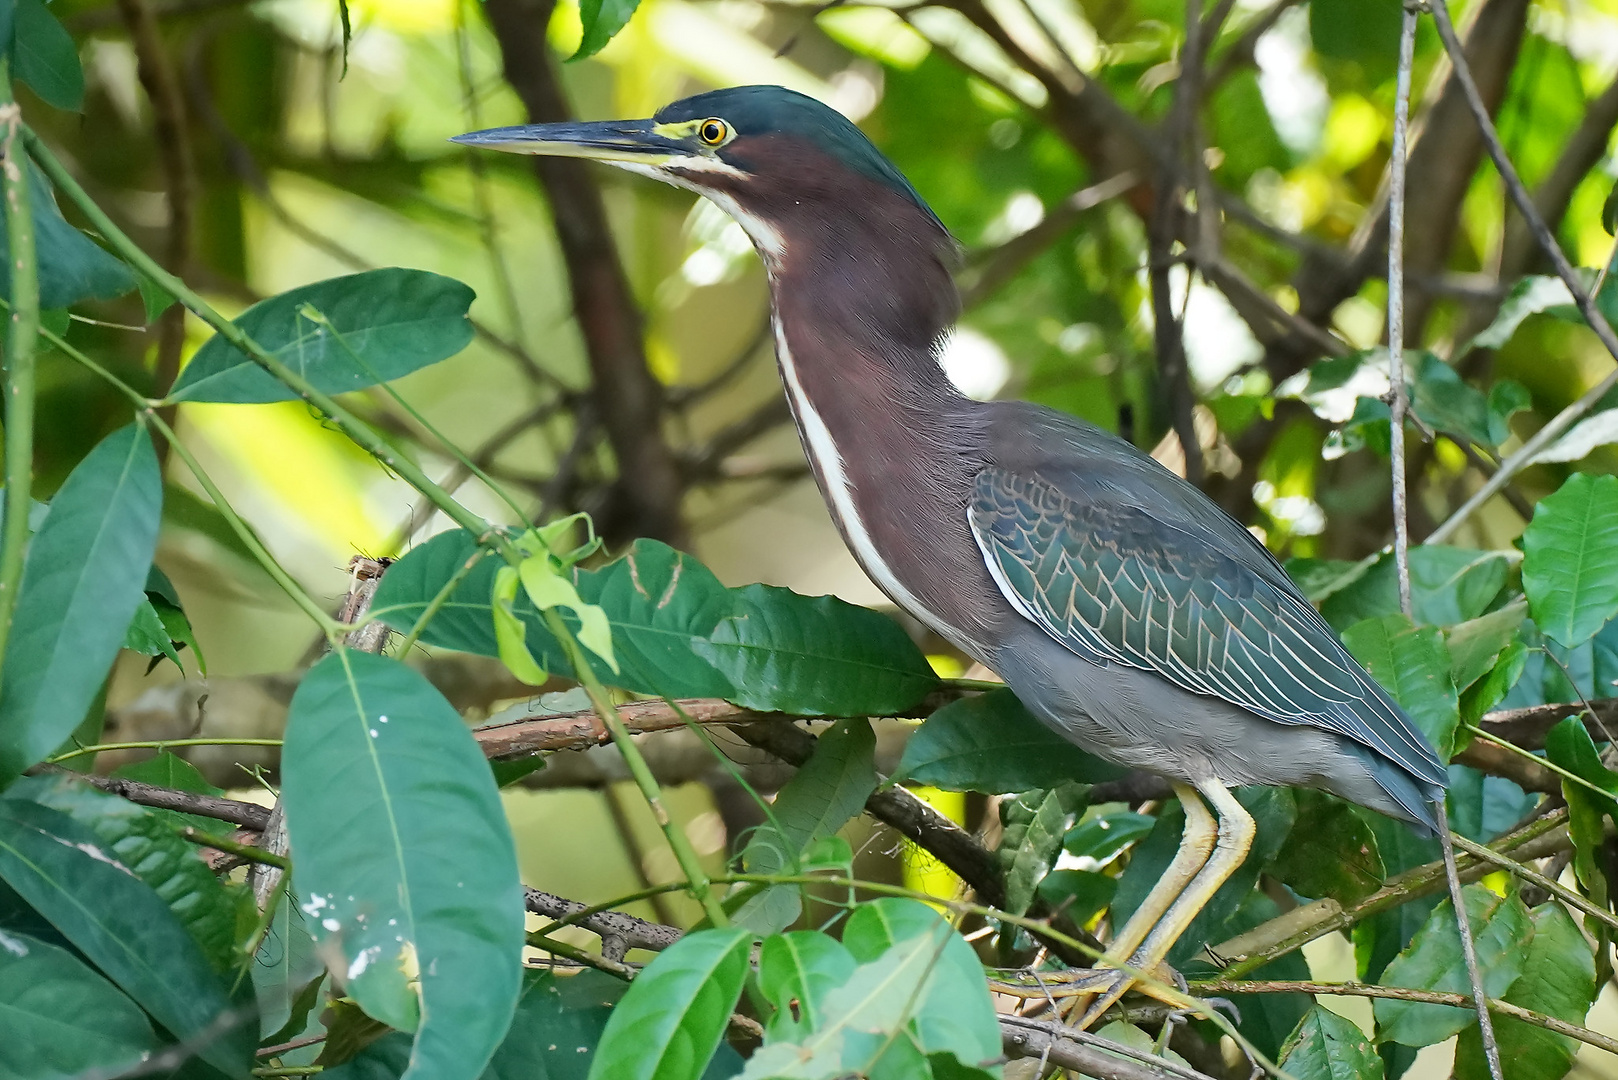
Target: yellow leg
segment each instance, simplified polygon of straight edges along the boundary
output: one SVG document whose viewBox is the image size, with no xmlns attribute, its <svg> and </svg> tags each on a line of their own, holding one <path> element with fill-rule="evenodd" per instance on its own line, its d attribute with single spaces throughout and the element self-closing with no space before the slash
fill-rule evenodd
<svg viewBox="0 0 1618 1080">
<path fill-rule="evenodd" d="M 1162 963 L 1180 936 L 1223 884 L 1241 867 L 1251 847 L 1256 829 L 1255 821 L 1219 780 L 1205 780 L 1195 786 L 1219 812 L 1218 838 L 1211 854 L 1195 877 L 1151 929 L 1130 959 L 1129 965 L 1136 970 L 1151 973 Z M 1121 978 L 1090 1005 L 1076 1025 L 1082 1029 L 1088 1026 L 1128 990 L 1132 980 Z"/>
<path fill-rule="evenodd" d="M 1147 938 L 1153 928 L 1172 908 L 1176 899 L 1197 877 L 1214 850 L 1218 826 L 1194 787 L 1175 782 L 1173 786 L 1185 812 L 1185 822 L 1180 846 L 1168 867 L 1121 930 L 1115 934 L 1104 956 L 1096 966 L 1095 990 L 1100 994 L 1120 982 L 1127 988 L 1130 979 L 1116 971 L 1102 972 L 1122 961 L 1126 963 Z M 1090 998 L 1082 995 L 1074 997 L 1070 1012 L 1081 1011 Z"/>
</svg>

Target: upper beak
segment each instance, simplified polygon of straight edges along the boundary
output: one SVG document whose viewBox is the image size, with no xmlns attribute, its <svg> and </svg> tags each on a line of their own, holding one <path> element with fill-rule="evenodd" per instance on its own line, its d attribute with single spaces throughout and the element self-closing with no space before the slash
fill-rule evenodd
<svg viewBox="0 0 1618 1080">
<path fill-rule="evenodd" d="M 577 122 L 513 126 L 483 130 L 454 137 L 449 141 L 514 153 L 585 158 L 599 161 L 656 165 L 691 156 L 691 149 L 682 141 L 658 133 L 652 120 Z"/>
</svg>

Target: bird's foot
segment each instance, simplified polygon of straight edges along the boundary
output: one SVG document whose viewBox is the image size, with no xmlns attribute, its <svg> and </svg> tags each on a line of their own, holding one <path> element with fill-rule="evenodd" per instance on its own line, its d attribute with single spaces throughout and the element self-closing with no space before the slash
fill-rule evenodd
<svg viewBox="0 0 1618 1080">
<path fill-rule="evenodd" d="M 1182 975 L 1166 963 L 1159 963 L 1150 974 L 1153 982 L 1140 982 L 1133 974 L 1119 969 L 1098 967 L 1068 980 L 1065 992 L 1069 995 L 1064 1017 L 1069 1026 L 1082 1030 L 1087 1029 L 1131 989 L 1174 1006 L 1179 1006 L 1184 999 L 1167 988 L 1176 987 L 1183 993 L 1186 983 Z"/>
</svg>

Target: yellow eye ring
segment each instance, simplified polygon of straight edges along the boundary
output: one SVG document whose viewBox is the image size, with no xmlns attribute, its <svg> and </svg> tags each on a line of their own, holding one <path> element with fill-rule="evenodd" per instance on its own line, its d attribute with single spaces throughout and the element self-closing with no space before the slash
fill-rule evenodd
<svg viewBox="0 0 1618 1080">
<path fill-rule="evenodd" d="M 703 143 L 712 147 L 716 147 L 727 141 L 731 133 L 728 124 L 720 118 L 710 118 L 705 120 L 699 125 L 698 136 Z"/>
</svg>

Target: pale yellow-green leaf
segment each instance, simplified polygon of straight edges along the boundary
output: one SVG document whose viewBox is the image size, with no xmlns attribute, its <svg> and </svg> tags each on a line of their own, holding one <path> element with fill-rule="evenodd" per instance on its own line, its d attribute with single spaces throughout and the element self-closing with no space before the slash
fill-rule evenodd
<svg viewBox="0 0 1618 1080">
<path fill-rule="evenodd" d="M 517 571 L 508 566 L 498 570 L 492 595 L 492 617 L 500 659 L 517 679 L 530 685 L 542 685 L 548 678 L 546 671 L 535 661 L 526 643 L 526 628 L 514 610 L 513 605 L 520 582 Z"/>
<path fill-rule="evenodd" d="M 610 626 L 606 613 L 601 607 L 583 602 L 572 581 L 556 572 L 546 554 L 541 553 L 525 559 L 520 565 L 519 572 L 523 586 L 537 610 L 544 611 L 554 607 L 564 607 L 573 611 L 580 619 L 579 642 L 597 655 L 616 673 L 620 671 L 613 652 Z"/>
</svg>

